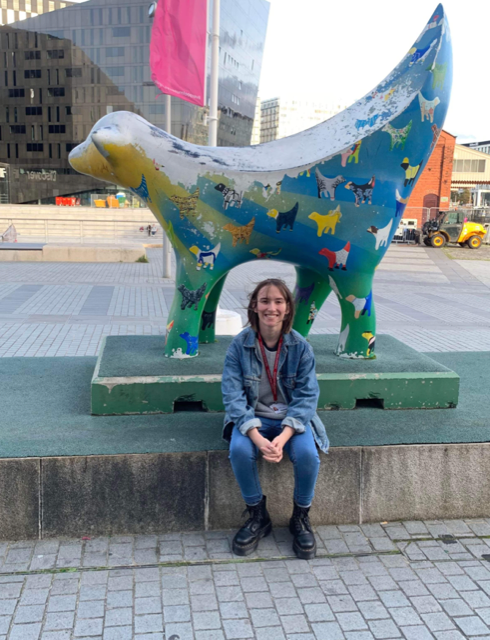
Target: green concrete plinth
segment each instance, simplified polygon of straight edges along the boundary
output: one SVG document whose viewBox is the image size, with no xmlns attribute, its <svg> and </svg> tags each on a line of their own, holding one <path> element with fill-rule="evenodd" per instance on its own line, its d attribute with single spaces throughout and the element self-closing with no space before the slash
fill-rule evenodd
<svg viewBox="0 0 490 640">
<path fill-rule="evenodd" d="M 164 338 L 160 336 L 109 336 L 104 341 L 93 376 L 91 390 L 92 415 L 118 415 L 164 413 L 193 409 L 214 412 L 222 412 L 221 380 L 224 358 L 231 337 L 221 337 L 217 343 L 199 345 L 199 357 L 179 360 L 164 358 Z M 370 406 L 388 409 L 428 409 L 457 407 L 459 391 L 459 375 L 427 356 L 416 351 L 387 334 L 378 336 L 376 343 L 377 358 L 373 360 L 356 360 L 340 358 L 334 355 L 338 337 L 331 335 L 312 335 L 309 339 L 316 356 L 316 368 L 320 389 L 319 409 L 352 409 L 358 406 Z"/>
</svg>

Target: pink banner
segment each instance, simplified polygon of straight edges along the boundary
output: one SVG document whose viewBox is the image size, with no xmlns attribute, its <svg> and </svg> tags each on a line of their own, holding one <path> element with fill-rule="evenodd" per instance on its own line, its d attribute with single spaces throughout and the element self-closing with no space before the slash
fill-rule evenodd
<svg viewBox="0 0 490 640">
<path fill-rule="evenodd" d="M 175 96 L 199 106 L 204 106 L 205 74 L 207 27 L 207 0 L 159 0 L 154 17 L 150 47 L 150 64 L 152 81 L 163 93 Z"/>
</svg>

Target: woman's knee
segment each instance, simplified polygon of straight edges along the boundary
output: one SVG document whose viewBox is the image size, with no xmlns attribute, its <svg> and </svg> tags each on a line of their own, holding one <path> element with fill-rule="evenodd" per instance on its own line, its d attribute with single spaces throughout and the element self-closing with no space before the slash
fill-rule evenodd
<svg viewBox="0 0 490 640">
<path fill-rule="evenodd" d="M 229 455 L 231 462 L 239 462 L 245 460 L 254 460 L 256 456 L 253 443 L 248 436 L 244 436 L 235 428 L 232 435 L 230 444 Z"/>
<path fill-rule="evenodd" d="M 300 466 L 305 467 L 312 469 L 318 469 L 320 464 L 320 460 L 318 452 L 314 445 L 305 447 L 301 446 L 294 446 L 294 455 L 296 463 Z"/>
</svg>

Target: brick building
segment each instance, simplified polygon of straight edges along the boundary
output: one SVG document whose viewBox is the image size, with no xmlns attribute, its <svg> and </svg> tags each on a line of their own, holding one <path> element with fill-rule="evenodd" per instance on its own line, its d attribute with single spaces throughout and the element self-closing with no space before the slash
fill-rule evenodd
<svg viewBox="0 0 490 640">
<path fill-rule="evenodd" d="M 453 172 L 453 161 L 456 137 L 443 130 L 433 151 L 412 193 L 404 213 L 404 219 L 417 219 L 417 226 L 421 227 L 428 218 L 435 217 L 439 210 L 448 209 L 450 205 L 452 170 Z"/>
</svg>

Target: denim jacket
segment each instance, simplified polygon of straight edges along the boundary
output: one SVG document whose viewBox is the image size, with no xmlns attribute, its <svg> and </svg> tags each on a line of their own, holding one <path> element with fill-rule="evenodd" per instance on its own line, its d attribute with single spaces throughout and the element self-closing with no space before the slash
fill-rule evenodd
<svg viewBox="0 0 490 640">
<path fill-rule="evenodd" d="M 324 425 L 316 413 L 319 394 L 319 389 L 315 371 L 315 358 L 311 347 L 299 333 L 293 330 L 289 334 L 284 334 L 278 366 L 278 386 L 288 405 L 287 415 L 282 421 L 282 426 L 290 426 L 298 433 L 304 432 L 306 424 L 311 423 L 314 438 L 321 451 L 328 452 L 329 442 Z M 253 428 L 262 426 L 260 418 L 255 416 L 255 409 L 258 401 L 259 387 L 263 366 L 259 351 L 256 345 L 256 334 L 250 326 L 234 338 L 226 354 L 222 379 L 222 390 L 225 412 L 223 436 L 229 443 L 233 426 L 236 425 L 243 435 Z"/>
</svg>

